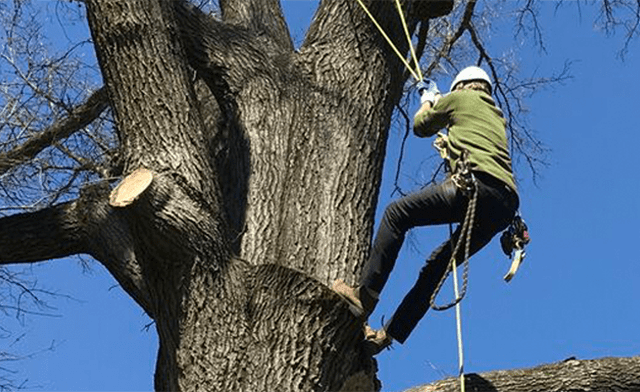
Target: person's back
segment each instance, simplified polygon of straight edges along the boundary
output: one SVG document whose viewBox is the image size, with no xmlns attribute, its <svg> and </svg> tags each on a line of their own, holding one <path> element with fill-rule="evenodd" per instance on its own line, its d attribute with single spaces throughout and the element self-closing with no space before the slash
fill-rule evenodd
<svg viewBox="0 0 640 392">
<path fill-rule="evenodd" d="M 487 173 L 503 182 L 515 191 L 516 187 L 511 168 L 511 160 L 509 155 L 505 128 L 506 124 L 502 112 L 496 105 L 492 97 L 484 92 L 470 89 L 463 89 L 454 91 L 440 99 L 432 109 L 416 116 L 414 131 L 419 136 L 431 136 L 444 127 L 448 128 L 449 152 L 451 168 L 455 171 L 455 163 L 463 150 L 469 151 L 468 160 L 471 170 Z"/>
</svg>

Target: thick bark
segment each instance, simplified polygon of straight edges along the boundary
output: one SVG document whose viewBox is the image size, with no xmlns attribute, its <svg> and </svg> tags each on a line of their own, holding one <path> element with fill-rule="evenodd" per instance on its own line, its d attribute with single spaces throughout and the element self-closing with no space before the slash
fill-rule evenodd
<svg viewBox="0 0 640 392">
<path fill-rule="evenodd" d="M 82 229 L 82 225 L 78 217 L 75 203 L 66 203 L 34 212 L 18 214 L 6 217 L 0 218 L 0 264 L 19 263 L 28 263 L 63 257 L 84 252 L 86 251 Z"/>
<path fill-rule="evenodd" d="M 354 319 L 344 302 L 326 286 L 338 276 L 353 282 L 368 251 L 389 123 L 406 78 L 403 67 L 356 3 L 349 0 L 323 0 L 300 53 L 294 51 L 278 1 L 221 0 L 224 21 L 216 20 L 179 0 L 87 0 L 88 17 L 101 69 L 117 125 L 126 175 L 142 167 L 147 181 L 129 201 L 108 203 L 109 188 L 104 184 L 87 187 L 77 200 L 40 211 L 0 219 L 0 263 L 32 262 L 86 252 L 104 264 L 125 289 L 156 321 L 160 344 L 155 381 L 157 390 L 289 391 L 372 391 L 381 388 L 375 377 L 375 362 L 361 352 L 362 320 Z M 637 358 L 566 362 L 522 371 L 467 375 L 468 389 L 480 391 L 639 390 Z M 453 1 L 404 0 L 403 4 L 411 30 L 422 20 L 449 12 Z M 366 4 L 403 52 L 409 51 L 398 19 L 386 17 L 396 12 L 392 1 L 370 1 Z M 412 391 L 457 390 L 457 380 L 447 380 Z M 95 106 L 65 127 L 67 133 L 104 108 Z"/>
<path fill-rule="evenodd" d="M 405 81 L 402 65 L 353 1 L 323 0 L 303 49 L 295 53 L 277 1 L 256 2 L 221 1 L 225 18 L 221 22 L 178 0 L 87 0 L 87 13 L 100 67 L 116 122 L 125 175 L 143 167 L 151 178 L 133 199 L 109 207 L 106 189 L 95 193 L 95 224 L 90 225 L 93 242 L 84 237 L 85 250 L 103 263 L 155 320 L 160 342 L 155 382 L 157 390 L 376 390 L 375 362 L 361 353 L 362 321 L 354 318 L 343 301 L 327 287 L 338 276 L 353 282 L 367 254 L 391 115 Z M 395 9 L 392 1 L 371 1 L 370 8 L 405 53 L 408 49 L 399 20 L 384 17 Z M 403 1 L 406 10 L 418 8 L 430 2 Z M 419 19 L 408 11 L 409 26 L 415 27 Z"/>
<path fill-rule="evenodd" d="M 142 266 L 160 339 L 156 389 L 166 390 L 216 389 L 225 390 L 267 390 L 278 384 L 283 389 L 310 390 L 337 390 L 353 375 L 368 374 L 368 387 L 374 387 L 371 359 L 362 359 L 358 345 L 363 333 L 344 305 L 324 284 L 344 268 L 333 260 L 350 263 L 352 272 L 368 247 L 376 191 L 375 180 L 361 188 L 358 177 L 379 178 L 386 130 L 393 103 L 384 99 L 386 92 L 377 92 L 378 102 L 385 107 L 381 114 L 374 113 L 374 127 L 367 126 L 372 109 L 362 112 L 358 104 L 332 114 L 345 103 L 333 88 L 326 92 L 313 84 L 292 52 L 266 50 L 241 27 L 230 28 L 178 3 L 160 2 L 145 6 L 129 1 L 88 2 L 90 25 L 120 134 L 125 158 L 125 172 L 144 166 L 156 173 L 149 189 L 124 212 L 133 235 L 137 258 Z M 219 132 L 247 139 L 251 148 L 236 150 L 250 160 L 252 171 L 248 188 L 246 229 L 240 254 L 251 262 L 247 263 L 229 257 L 228 248 L 233 233 L 223 231 L 222 200 L 242 195 L 225 195 L 218 186 L 219 167 L 208 158 L 210 130 L 206 132 L 179 42 L 173 40 L 173 9 L 179 17 L 186 48 L 191 51 L 192 65 L 198 70 L 216 98 L 220 115 Z M 259 267 L 274 262 L 284 267 Z M 373 147 L 369 147 L 368 133 L 374 138 Z M 344 159 L 336 166 L 336 154 Z M 364 127 L 368 134 L 358 134 Z"/>
<path fill-rule="evenodd" d="M 324 1 L 306 42 L 300 54 L 281 50 L 264 50 L 260 40 L 243 30 L 230 31 L 230 27 L 203 15 L 194 9 L 178 5 L 181 29 L 192 66 L 201 73 L 216 96 L 220 105 L 234 121 L 236 131 L 246 135 L 251 149 L 250 159 L 251 175 L 248 190 L 241 255 L 255 265 L 270 260 L 299 269 L 327 283 L 340 276 L 350 279 L 356 274 L 368 250 L 388 127 L 393 107 L 399 98 L 404 81 L 401 62 L 391 53 L 387 43 L 379 37 L 364 13 L 352 3 Z M 384 25 L 404 50 L 408 50 L 399 21 Z M 378 18 L 395 10 L 392 2 L 374 2 L 370 8 Z M 233 49 L 239 46 L 244 47 L 240 54 Z"/>
<path fill-rule="evenodd" d="M 223 18 L 226 22 L 243 26 L 254 33 L 258 37 L 265 38 L 283 49 L 289 50 L 293 50 L 293 44 L 282 10 L 281 5 L 279 0 L 246 1 L 240 0 L 221 0 L 220 3 Z"/>
<path fill-rule="evenodd" d="M 580 360 L 570 359 L 562 362 L 525 369 L 505 371 L 496 371 L 480 374 L 465 374 L 465 386 L 467 390 L 479 392 L 498 392 L 502 391 L 517 392 L 562 392 L 566 391 L 579 392 L 628 392 L 640 390 L 640 356 L 630 358 L 605 358 L 597 360 Z M 456 392 L 460 390 L 459 379 L 451 378 L 427 385 L 409 389 L 404 392 Z"/>
</svg>

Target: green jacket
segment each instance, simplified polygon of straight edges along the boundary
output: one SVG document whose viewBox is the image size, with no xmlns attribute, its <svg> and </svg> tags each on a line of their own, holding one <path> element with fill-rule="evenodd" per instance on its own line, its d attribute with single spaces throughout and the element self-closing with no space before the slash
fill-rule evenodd
<svg viewBox="0 0 640 392">
<path fill-rule="evenodd" d="M 464 148 L 469 151 L 469 162 L 472 170 L 487 173 L 500 180 L 517 192 L 512 170 L 512 166 L 507 143 L 506 132 L 506 122 L 501 111 L 496 105 L 491 96 L 483 92 L 471 90 L 459 90 L 442 97 L 432 109 L 417 114 L 414 120 L 414 131 L 417 136 L 426 137 L 434 135 L 442 128 L 448 128 L 449 150 L 449 161 L 453 171 L 455 162 Z"/>
</svg>

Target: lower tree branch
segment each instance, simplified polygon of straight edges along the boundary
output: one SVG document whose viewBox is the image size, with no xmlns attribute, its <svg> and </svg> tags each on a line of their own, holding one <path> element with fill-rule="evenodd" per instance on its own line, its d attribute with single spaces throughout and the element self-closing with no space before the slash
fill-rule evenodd
<svg viewBox="0 0 640 392">
<path fill-rule="evenodd" d="M 68 256 L 84 252 L 82 237 L 82 225 L 78 219 L 75 202 L 69 202 L 40 210 L 35 212 L 23 213 L 0 218 L 0 264 L 23 263 L 30 263 Z"/>
<path fill-rule="evenodd" d="M 142 268 L 136 256 L 136 250 L 126 214 L 124 211 L 110 207 L 108 203 L 109 188 L 106 183 L 101 183 L 83 189 L 78 208 L 89 214 L 85 219 L 84 235 L 87 252 L 104 266 L 110 272 L 120 285 L 144 310 L 152 319 L 155 313 L 153 309 L 149 291 L 144 277 Z"/>
<path fill-rule="evenodd" d="M 141 269 L 136 259 L 133 241 L 123 212 L 115 210 L 107 205 L 109 189 L 104 183 L 85 188 L 77 200 L 36 211 L 0 218 L 0 265 L 9 264 L 38 262 L 80 254 L 89 254 L 102 263 L 120 284 L 149 315 L 153 315 Z"/>
<path fill-rule="evenodd" d="M 465 385 L 467 390 L 477 392 L 499 392 L 503 391 L 516 392 L 559 392 L 564 391 L 583 392 L 628 392 L 640 390 L 640 357 L 628 358 L 606 358 L 595 360 L 581 360 L 569 359 L 558 363 L 539 366 L 534 368 L 505 371 L 495 371 L 479 374 L 465 374 Z M 405 392 L 455 392 L 460 391 L 459 378 L 451 378 L 431 384 L 409 389 Z"/>
</svg>

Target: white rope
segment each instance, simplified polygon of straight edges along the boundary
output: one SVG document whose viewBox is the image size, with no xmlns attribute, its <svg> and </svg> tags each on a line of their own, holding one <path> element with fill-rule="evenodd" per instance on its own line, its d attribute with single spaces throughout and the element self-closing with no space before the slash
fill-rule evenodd
<svg viewBox="0 0 640 392">
<path fill-rule="evenodd" d="M 461 316 L 461 301 L 457 301 L 459 302 L 455 305 L 456 317 L 456 325 L 458 348 L 459 368 L 459 372 L 460 384 L 461 392 L 465 392 L 464 365 L 464 357 L 462 337 Z M 457 273 L 457 267 L 454 259 L 452 258 L 453 279 L 454 291 L 455 298 L 459 298 L 458 282 Z"/>
</svg>

